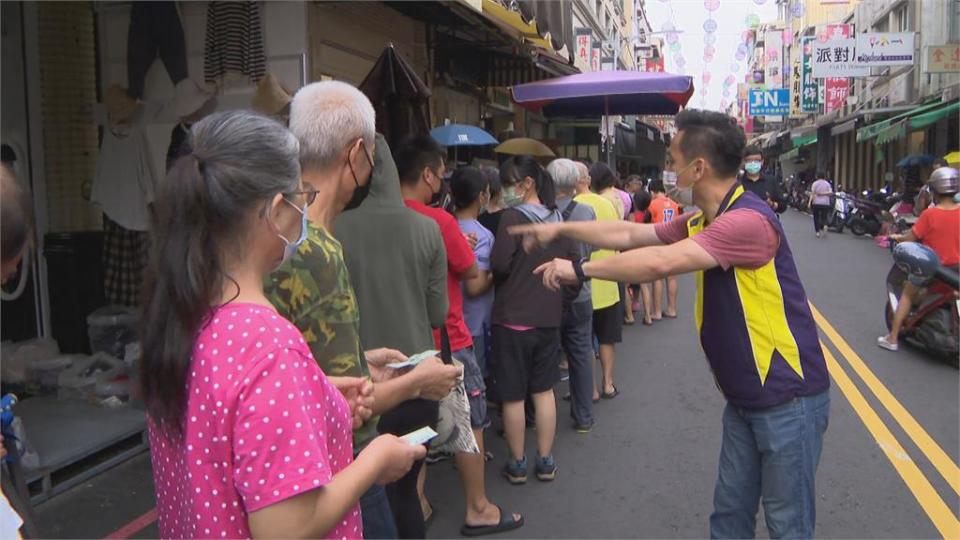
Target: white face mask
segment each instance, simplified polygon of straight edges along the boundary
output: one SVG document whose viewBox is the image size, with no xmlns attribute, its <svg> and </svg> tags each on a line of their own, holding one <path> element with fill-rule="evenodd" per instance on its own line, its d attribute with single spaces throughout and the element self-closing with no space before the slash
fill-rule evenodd
<svg viewBox="0 0 960 540">
<path fill-rule="evenodd" d="M 667 193 L 668 198 L 669 198 L 681 206 L 694 206 L 692 185 L 685 187 L 679 187 L 678 182 L 679 176 L 695 164 L 691 162 L 688 166 L 673 174 L 675 178 L 672 187 L 668 188 Z"/>
</svg>

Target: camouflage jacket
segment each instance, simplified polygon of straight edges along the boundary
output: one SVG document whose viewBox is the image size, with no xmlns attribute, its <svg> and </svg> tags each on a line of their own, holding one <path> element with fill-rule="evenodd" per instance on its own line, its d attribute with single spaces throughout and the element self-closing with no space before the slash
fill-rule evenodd
<svg viewBox="0 0 960 540">
<path fill-rule="evenodd" d="M 327 231 L 310 223 L 307 238 L 295 255 L 265 280 L 265 292 L 280 314 L 292 322 L 302 333 L 322 371 L 329 376 L 368 377 L 369 372 L 360 344 L 360 318 L 357 300 L 351 284 L 340 243 Z M 374 417 L 354 432 L 354 452 L 358 451 L 375 436 L 378 418 Z"/>
</svg>

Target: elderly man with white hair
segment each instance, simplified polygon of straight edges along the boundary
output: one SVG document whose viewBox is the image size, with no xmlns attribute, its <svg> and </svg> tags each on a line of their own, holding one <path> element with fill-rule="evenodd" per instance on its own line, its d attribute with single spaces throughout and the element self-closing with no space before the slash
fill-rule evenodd
<svg viewBox="0 0 960 540">
<path fill-rule="evenodd" d="M 361 353 L 358 303 L 349 275 L 341 245 L 330 232 L 334 218 L 342 212 L 359 206 L 369 191 L 374 162 L 375 130 L 375 112 L 367 97 L 354 87 L 338 81 L 312 83 L 299 91 L 291 103 L 290 128 L 300 141 L 300 159 L 307 200 L 317 199 L 307 210 L 308 225 L 300 248 L 266 280 L 265 290 L 278 311 L 301 330 L 314 357 L 326 375 L 349 398 L 372 397 L 372 417 L 354 429 L 353 448 L 355 454 L 377 435 L 378 416 L 403 402 L 417 398 L 438 400 L 448 394 L 459 374 L 459 368 L 444 365 L 438 358 L 429 358 L 402 376 L 385 366 L 389 363 L 406 359 L 405 355 L 393 349 L 378 349 Z M 374 486 L 360 498 L 365 538 L 397 538 L 397 530 L 384 487 Z M 369 377 L 376 385 L 350 386 L 345 382 Z"/>
<path fill-rule="evenodd" d="M 593 312 L 591 284 L 586 282 L 575 297 L 564 296 L 561 330 L 561 344 L 568 362 L 570 375 L 569 382 L 570 394 L 564 398 L 570 400 L 570 411 L 576 432 L 584 434 L 589 433 L 595 423 L 593 411 L 593 399 L 594 390 L 593 371 L 592 316 Z M 573 200 L 577 193 L 577 184 L 582 181 L 578 163 L 561 157 L 552 161 L 547 169 L 555 184 L 557 196 L 557 207 L 564 221 L 596 221 L 596 214 L 590 206 Z M 589 259 L 594 248 L 586 244 L 579 243 L 582 259 Z"/>
</svg>

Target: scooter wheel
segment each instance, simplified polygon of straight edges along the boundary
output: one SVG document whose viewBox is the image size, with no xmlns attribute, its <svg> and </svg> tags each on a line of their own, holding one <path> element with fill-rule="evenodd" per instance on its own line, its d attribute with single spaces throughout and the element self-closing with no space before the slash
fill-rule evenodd
<svg viewBox="0 0 960 540">
<path fill-rule="evenodd" d="M 861 221 L 855 221 L 850 224 L 850 229 L 851 233 L 857 236 L 862 236 L 866 234 L 866 229 L 865 224 Z"/>
</svg>

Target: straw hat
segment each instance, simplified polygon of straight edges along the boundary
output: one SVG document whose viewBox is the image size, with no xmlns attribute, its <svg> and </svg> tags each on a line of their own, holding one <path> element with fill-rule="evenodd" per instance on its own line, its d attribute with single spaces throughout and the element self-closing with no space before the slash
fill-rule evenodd
<svg viewBox="0 0 960 540">
<path fill-rule="evenodd" d="M 180 81 L 175 87 L 174 110 L 178 117 L 183 118 L 193 115 L 202 109 L 215 105 L 215 97 L 216 87 L 211 85 L 201 86 L 191 79 L 187 78 Z"/>
<path fill-rule="evenodd" d="M 123 125 L 129 126 L 133 123 L 133 119 L 138 107 L 138 103 L 133 99 L 129 97 L 126 89 L 117 84 L 114 84 L 107 88 L 104 94 L 104 105 L 106 109 L 108 124 L 112 127 L 117 127 Z"/>
<path fill-rule="evenodd" d="M 286 107 L 291 103 L 292 97 L 272 73 L 269 73 L 258 82 L 256 91 L 251 101 L 251 105 L 254 110 L 269 116 L 277 115 Z"/>
</svg>

